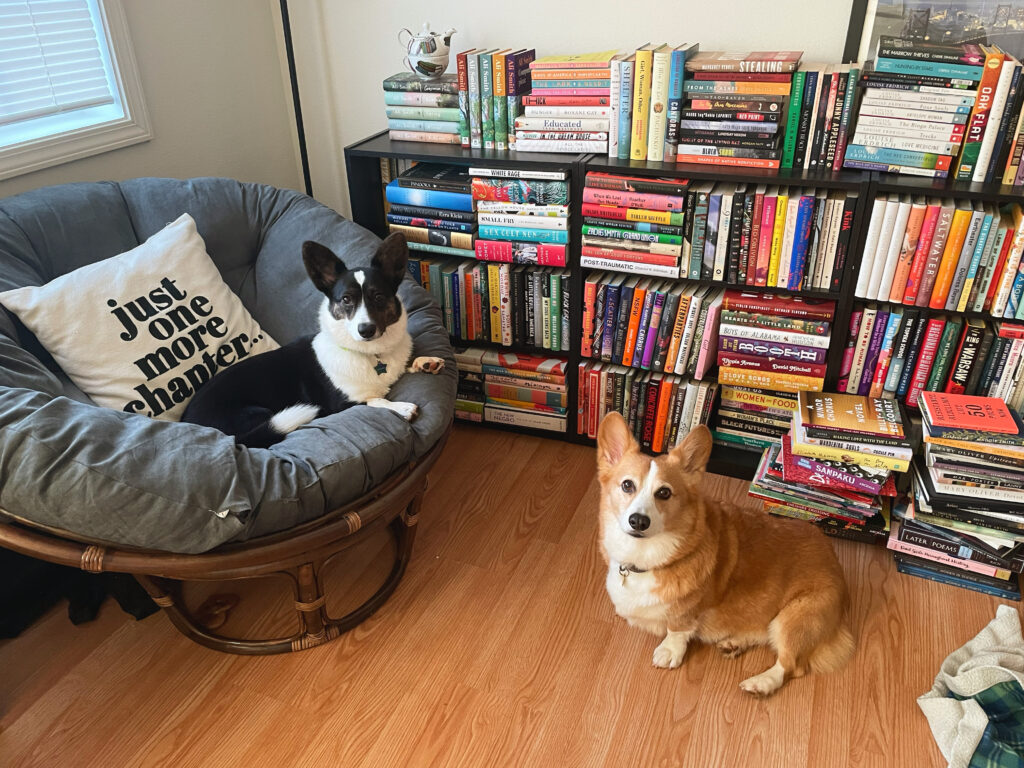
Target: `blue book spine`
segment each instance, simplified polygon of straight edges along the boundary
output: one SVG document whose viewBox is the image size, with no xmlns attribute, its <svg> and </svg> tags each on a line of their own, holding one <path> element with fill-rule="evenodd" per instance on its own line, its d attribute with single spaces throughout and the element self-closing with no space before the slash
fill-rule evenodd
<svg viewBox="0 0 1024 768">
<path fill-rule="evenodd" d="M 422 120 L 400 119 L 393 118 L 388 120 L 388 126 L 390 130 L 403 130 L 424 132 L 445 133 L 458 134 L 458 122 L 430 120 Z"/>
<path fill-rule="evenodd" d="M 792 290 L 799 289 L 803 279 L 810 239 L 811 224 L 814 217 L 814 197 L 810 195 L 803 195 L 800 200 L 798 206 L 793 249 L 787 283 L 787 289 Z"/>
<path fill-rule="evenodd" d="M 558 79 L 556 80 L 537 80 L 533 81 L 533 87 L 541 89 L 570 88 L 599 89 L 600 88 L 606 89 L 610 88 L 610 79 Z"/>
<path fill-rule="evenodd" d="M 643 357 L 643 352 L 654 304 L 655 294 L 655 290 L 649 290 L 646 294 L 642 311 L 633 355 L 630 365 L 633 367 L 640 367 Z"/>
<path fill-rule="evenodd" d="M 568 243 L 568 232 L 564 230 L 556 230 L 501 226 L 481 225 L 479 229 L 478 236 L 483 239 L 501 240 L 505 239 L 522 241 L 556 243 Z"/>
<path fill-rule="evenodd" d="M 972 280 L 976 278 L 982 257 L 989 243 L 988 239 L 991 232 L 992 225 L 995 218 L 993 214 L 987 214 L 983 222 L 981 231 L 970 262 L 966 278 L 968 280 Z"/>
<path fill-rule="evenodd" d="M 407 262 L 407 270 L 416 283 L 422 285 L 421 280 L 421 260 L 410 256 Z"/>
<path fill-rule="evenodd" d="M 935 169 L 940 157 L 948 157 L 943 155 L 896 149 L 871 147 L 860 145 L 849 145 L 846 150 L 845 158 L 849 160 L 915 167 L 926 169 Z"/>
<path fill-rule="evenodd" d="M 618 311 L 621 285 L 609 285 L 606 292 L 605 307 L 605 312 L 603 320 L 603 328 L 601 352 L 601 360 L 611 361 L 614 334 Z"/>
<path fill-rule="evenodd" d="M 967 80 L 979 82 L 984 68 L 980 66 L 908 59 L 896 59 L 880 57 L 875 60 L 875 71 L 893 73 Z"/>
<path fill-rule="evenodd" d="M 1003 315 L 1004 318 L 1014 319 L 1021 301 L 1021 297 L 1024 292 L 1024 271 L 1018 271 L 1013 281 L 1008 302 Z"/>
<path fill-rule="evenodd" d="M 671 54 L 667 111 L 667 121 L 664 160 L 669 161 L 675 159 L 681 110 L 684 74 L 684 69 L 686 54 L 684 50 L 673 50 Z"/>
<path fill-rule="evenodd" d="M 390 203 L 423 207 L 430 207 L 460 211 L 473 212 L 473 200 L 471 194 L 449 192 L 438 190 L 431 190 L 398 186 L 397 179 L 389 182 L 385 190 L 386 198 Z"/>
<path fill-rule="evenodd" d="M 634 67 L 634 61 L 621 61 L 620 89 L 618 111 L 618 133 L 619 137 L 618 150 L 618 159 L 629 159 L 631 127 L 632 123 L 631 115 Z"/>
<path fill-rule="evenodd" d="M 461 326 L 461 314 L 460 285 L 461 282 L 458 271 L 454 271 L 449 275 L 449 280 L 451 285 L 452 305 L 452 334 L 454 338 L 464 339 Z"/>
</svg>

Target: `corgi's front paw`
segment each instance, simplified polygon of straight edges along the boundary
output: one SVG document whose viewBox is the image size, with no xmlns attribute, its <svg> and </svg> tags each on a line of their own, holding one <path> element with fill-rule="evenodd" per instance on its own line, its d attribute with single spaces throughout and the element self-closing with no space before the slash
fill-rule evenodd
<svg viewBox="0 0 1024 768">
<path fill-rule="evenodd" d="M 444 367 L 444 359 L 437 357 L 422 356 L 414 359 L 410 367 L 410 371 L 415 372 L 424 372 L 437 375 Z"/>
<path fill-rule="evenodd" d="M 660 668 L 669 669 L 675 669 L 681 665 L 687 648 L 687 643 L 669 635 L 655 650 L 653 656 L 653 665 Z"/>
<path fill-rule="evenodd" d="M 401 416 L 407 421 L 411 421 L 415 419 L 418 414 L 418 407 L 416 404 L 408 402 L 394 402 L 390 404 L 390 409 Z"/>
</svg>

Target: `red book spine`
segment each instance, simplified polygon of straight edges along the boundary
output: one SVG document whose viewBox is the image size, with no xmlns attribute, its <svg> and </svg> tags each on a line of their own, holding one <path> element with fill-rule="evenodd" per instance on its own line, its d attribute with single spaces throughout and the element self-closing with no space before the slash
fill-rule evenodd
<svg viewBox="0 0 1024 768">
<path fill-rule="evenodd" d="M 648 388 L 646 401 L 644 411 L 644 418 L 642 432 L 642 442 L 645 447 L 651 447 L 653 440 L 657 410 L 657 406 L 659 391 L 663 383 L 660 379 L 656 381 L 652 380 Z"/>
<path fill-rule="evenodd" d="M 831 301 L 807 299 L 795 296 L 751 293 L 735 291 L 726 291 L 722 305 L 723 309 L 748 312 L 756 314 L 765 314 L 814 320 L 831 321 L 835 310 L 835 303 Z"/>
<path fill-rule="evenodd" d="M 685 204 L 684 197 L 677 196 L 603 189 L 592 187 L 585 187 L 583 193 L 583 202 L 600 205 L 610 205 L 651 210 L 677 212 L 681 212 Z"/>
<path fill-rule="evenodd" d="M 545 266 L 566 266 L 565 244 L 512 242 L 484 240 L 478 239 L 475 244 L 475 254 L 477 259 L 482 261 L 501 262 Z"/>
<path fill-rule="evenodd" d="M 560 96 L 538 95 L 524 95 L 522 101 L 524 106 L 610 106 L 610 97 L 606 95 L 602 96 Z"/>
<path fill-rule="evenodd" d="M 906 395 L 905 404 L 913 408 L 917 408 L 917 400 L 927 381 L 935 356 L 939 341 L 946 322 L 941 318 L 931 318 L 928 322 L 916 365 Z"/>
<path fill-rule="evenodd" d="M 804 376 L 825 377 L 827 364 L 806 363 L 801 361 L 786 360 L 725 352 L 720 352 L 718 356 L 718 364 L 722 366 L 771 372 L 785 373 Z"/>
<path fill-rule="evenodd" d="M 587 382 L 587 374 L 586 367 L 588 363 L 585 361 L 579 363 L 578 370 L 578 387 L 577 434 L 582 435 L 586 435 L 588 431 L 589 397 Z"/>
<path fill-rule="evenodd" d="M 989 311 L 996 295 L 1001 281 L 1000 277 L 1003 273 L 1012 243 L 1013 238 L 1008 235 L 1005 240 L 995 267 L 983 307 L 983 311 Z"/>
<path fill-rule="evenodd" d="M 921 231 L 908 275 L 902 302 L 907 305 L 914 306 L 916 301 L 929 251 L 935 232 L 940 209 L 939 205 L 928 205 Z"/>
<path fill-rule="evenodd" d="M 673 267 L 678 265 L 678 257 L 669 255 L 648 253 L 642 251 L 624 250 L 591 246 L 581 246 L 581 255 L 585 256 L 661 266 Z"/>
<path fill-rule="evenodd" d="M 589 402 L 588 437 L 596 440 L 599 415 L 599 400 L 598 393 L 600 382 L 600 370 L 590 370 L 588 378 L 588 396 Z"/>
<path fill-rule="evenodd" d="M 1004 323 L 1001 326 L 999 330 L 998 335 L 1002 337 L 1016 339 L 1024 339 L 1024 326 L 1016 325 L 1012 325 Z"/>
</svg>

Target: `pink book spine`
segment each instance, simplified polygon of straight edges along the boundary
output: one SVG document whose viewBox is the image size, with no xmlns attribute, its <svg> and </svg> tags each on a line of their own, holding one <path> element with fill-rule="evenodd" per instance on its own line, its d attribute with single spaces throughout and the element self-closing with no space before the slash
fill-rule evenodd
<svg viewBox="0 0 1024 768">
<path fill-rule="evenodd" d="M 940 318 L 931 318 L 928 323 L 915 370 L 904 401 L 908 407 L 918 408 L 917 400 L 923 390 L 931 371 L 939 341 L 946 322 Z"/>
<path fill-rule="evenodd" d="M 840 392 L 845 392 L 849 381 L 849 377 L 852 366 L 863 313 L 861 310 L 855 310 L 851 315 L 848 339 L 840 367 L 840 373 L 836 389 Z"/>
<path fill-rule="evenodd" d="M 705 332 L 702 338 L 695 371 L 694 378 L 698 380 L 703 379 L 711 367 L 717 363 L 719 317 L 722 305 L 720 301 L 709 306 L 705 326 Z"/>
<path fill-rule="evenodd" d="M 904 304 L 913 306 L 916 301 L 929 251 L 935 232 L 941 207 L 937 205 L 929 205 L 926 211 L 914 256 L 912 260 L 911 268 L 907 276 L 902 300 Z"/>
<path fill-rule="evenodd" d="M 926 213 L 928 207 L 915 205 L 911 211 L 905 231 L 899 259 L 889 295 L 889 301 L 895 303 L 902 302 L 908 279 L 916 253 Z"/>
<path fill-rule="evenodd" d="M 565 249 L 564 244 L 532 243 L 518 243 L 498 241 L 477 240 L 475 244 L 475 254 L 477 259 L 482 261 L 501 262 L 523 264 L 533 264 L 541 266 L 566 266 Z"/>
<path fill-rule="evenodd" d="M 887 547 L 895 551 L 916 556 L 962 569 L 990 576 L 995 576 L 1004 570 L 990 565 L 972 560 L 968 560 L 951 556 L 939 551 L 898 540 L 895 536 L 890 536 Z"/>
<path fill-rule="evenodd" d="M 541 88 L 534 82 L 531 92 L 531 96 L 602 96 L 607 97 L 609 94 L 609 88 Z"/>
<path fill-rule="evenodd" d="M 778 198 L 774 196 L 765 196 L 763 204 L 762 218 L 760 228 L 755 278 L 755 285 L 760 286 L 766 286 L 771 252 L 771 245 Z"/>
<path fill-rule="evenodd" d="M 601 205 L 611 205 L 630 208 L 639 208 L 660 211 L 681 212 L 685 204 L 684 198 L 680 196 L 665 195 L 617 190 L 609 190 L 591 187 L 585 187 L 583 193 L 583 202 Z"/>
</svg>

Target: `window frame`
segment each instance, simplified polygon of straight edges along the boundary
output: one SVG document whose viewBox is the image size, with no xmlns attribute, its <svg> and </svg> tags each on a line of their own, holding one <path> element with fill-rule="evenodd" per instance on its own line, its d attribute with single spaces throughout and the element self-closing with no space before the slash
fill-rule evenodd
<svg viewBox="0 0 1024 768">
<path fill-rule="evenodd" d="M 92 0 L 96 4 L 101 24 L 100 31 L 107 46 L 114 78 L 115 100 L 119 99 L 123 110 L 123 116 L 24 141 L 0 148 L 0 180 L 6 179 L 150 140 L 153 135 L 121 0 Z"/>
</svg>

